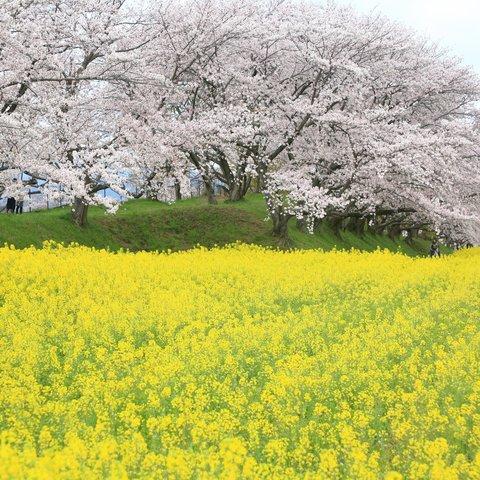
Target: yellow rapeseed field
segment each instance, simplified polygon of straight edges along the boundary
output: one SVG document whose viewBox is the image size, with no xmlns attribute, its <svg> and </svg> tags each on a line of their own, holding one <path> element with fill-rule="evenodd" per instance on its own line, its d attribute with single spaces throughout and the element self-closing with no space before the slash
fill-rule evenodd
<svg viewBox="0 0 480 480">
<path fill-rule="evenodd" d="M 112 253 L 85 248 L 48 245 L 43 250 L 3 248 L 0 253 L 0 479 L 8 479 L 246 479 L 480 479 L 480 250 L 469 250 L 439 259 L 413 259 L 387 252 L 361 253 L 302 251 L 287 253 L 240 245 L 211 251 L 201 249 L 176 254 Z"/>
</svg>

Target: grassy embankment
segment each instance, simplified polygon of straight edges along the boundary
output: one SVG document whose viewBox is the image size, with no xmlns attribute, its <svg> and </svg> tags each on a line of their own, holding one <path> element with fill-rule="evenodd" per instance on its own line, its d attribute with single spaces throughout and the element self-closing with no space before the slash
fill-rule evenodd
<svg viewBox="0 0 480 480">
<path fill-rule="evenodd" d="M 124 204 L 116 215 L 106 215 L 100 207 L 90 208 L 88 225 L 81 229 L 71 224 L 68 207 L 29 213 L 19 216 L 0 215 L 0 244 L 8 243 L 20 248 L 32 245 L 39 246 L 47 239 L 68 244 L 73 242 L 98 248 L 141 250 L 182 250 L 191 248 L 199 244 L 208 247 L 228 244 L 236 241 L 274 247 L 275 241 L 270 234 L 271 224 L 266 218 L 265 205 L 262 196 L 251 194 L 243 201 L 234 204 L 221 202 L 215 206 L 209 206 L 204 198 L 189 199 L 170 205 L 148 200 L 133 200 Z M 296 229 L 295 222 L 291 221 L 289 234 L 294 248 L 348 249 L 352 248 L 371 251 L 379 247 L 395 251 L 399 250 L 409 255 L 422 255 L 428 252 L 428 242 L 420 240 L 409 246 L 403 239 L 392 240 L 385 236 L 376 236 L 368 233 L 363 236 L 358 236 L 350 232 L 344 232 L 338 237 L 327 226 L 312 236 Z"/>
</svg>

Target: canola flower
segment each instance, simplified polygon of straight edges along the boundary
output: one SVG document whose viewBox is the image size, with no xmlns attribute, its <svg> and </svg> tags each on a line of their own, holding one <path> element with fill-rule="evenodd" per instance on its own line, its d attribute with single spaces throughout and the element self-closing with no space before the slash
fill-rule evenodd
<svg viewBox="0 0 480 480">
<path fill-rule="evenodd" d="M 473 249 L 438 259 L 414 259 L 380 250 L 375 253 L 299 251 L 288 253 L 241 245 L 209 251 L 201 249 L 176 254 L 119 253 L 47 244 L 43 250 L 0 248 L 0 411 L 0 479 L 297 479 L 480 479 L 480 250 Z"/>
</svg>

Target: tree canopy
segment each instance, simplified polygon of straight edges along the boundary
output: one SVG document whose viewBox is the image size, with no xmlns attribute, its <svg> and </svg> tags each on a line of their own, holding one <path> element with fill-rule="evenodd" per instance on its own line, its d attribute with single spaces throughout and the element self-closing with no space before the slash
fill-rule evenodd
<svg viewBox="0 0 480 480">
<path fill-rule="evenodd" d="M 458 59 L 407 28 L 377 14 L 364 15 L 329 2 L 320 5 L 292 0 L 204 0 L 156 1 L 143 6 L 130 6 L 123 0 L 1 0 L 0 5 L 0 158 L 5 192 L 14 184 L 15 172 L 27 172 L 42 189 L 71 198 L 77 212 L 96 202 L 114 211 L 116 200 L 96 194 L 107 187 L 127 196 L 133 182 L 141 193 L 155 195 L 174 185 L 179 195 L 188 193 L 192 171 L 200 175 L 214 202 L 213 185 L 219 183 L 231 201 L 240 200 L 254 183 L 264 193 L 277 236 L 285 234 L 287 219 L 295 217 L 311 230 L 321 218 L 355 219 L 381 229 L 393 225 L 401 229 L 437 228 L 452 238 L 475 242 L 480 215 L 479 77 Z"/>
</svg>

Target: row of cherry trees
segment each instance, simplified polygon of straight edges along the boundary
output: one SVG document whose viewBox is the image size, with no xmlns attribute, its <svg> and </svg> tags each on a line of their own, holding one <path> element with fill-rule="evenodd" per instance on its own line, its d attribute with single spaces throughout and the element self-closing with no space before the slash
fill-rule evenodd
<svg viewBox="0 0 480 480">
<path fill-rule="evenodd" d="M 322 6 L 291 0 L 215 0 L 157 1 L 142 7 L 119 0 L 11 0 L 0 3 L 0 152 L 5 190 L 18 171 L 27 173 L 53 196 L 60 192 L 73 200 L 75 222 L 84 223 L 88 205 L 101 202 L 114 211 L 115 201 L 96 194 L 107 187 L 128 196 L 128 185 L 134 183 L 142 194 L 154 195 L 174 185 L 177 197 L 187 192 L 193 170 L 201 175 L 211 202 L 216 202 L 213 185 L 220 182 L 231 202 L 240 200 L 251 187 L 264 193 L 276 235 L 284 237 L 291 217 L 311 231 L 325 216 L 337 227 L 348 225 L 360 230 L 368 225 L 381 233 L 437 227 L 451 238 L 476 241 L 480 211 L 479 78 L 459 61 L 411 31 L 378 15 L 361 15 L 330 3 Z"/>
</svg>

